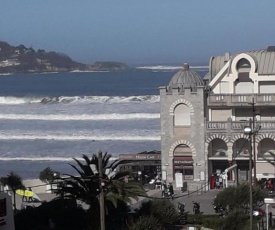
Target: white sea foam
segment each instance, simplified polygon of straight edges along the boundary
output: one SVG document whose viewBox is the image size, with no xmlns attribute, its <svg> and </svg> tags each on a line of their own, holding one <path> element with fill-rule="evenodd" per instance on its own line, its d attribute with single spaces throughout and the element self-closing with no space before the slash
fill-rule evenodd
<svg viewBox="0 0 275 230">
<path fill-rule="evenodd" d="M 184 67 L 182 66 L 170 66 L 159 65 L 155 66 L 144 66 L 136 67 L 136 69 L 152 70 L 176 70 L 181 69 Z M 191 69 L 207 69 L 210 67 L 206 66 L 190 66 Z"/>
<path fill-rule="evenodd" d="M 0 161 L 52 161 L 69 162 L 74 161 L 73 158 L 73 157 L 0 157 Z M 119 159 L 116 157 L 111 157 L 110 159 L 111 161 L 114 160 Z M 74 157 L 75 159 L 79 160 L 83 160 L 83 158 L 79 157 Z"/>
<path fill-rule="evenodd" d="M 49 115 L 27 114 L 0 114 L 0 119 L 7 120 L 35 120 L 56 121 L 78 121 L 99 120 L 123 120 L 144 119 L 159 119 L 161 114 L 157 113 L 142 113 L 120 114 L 114 113 L 112 114 L 92 114 L 70 115 L 66 115 L 62 114 L 56 115 L 51 114 Z"/>
<path fill-rule="evenodd" d="M 22 104 L 41 103 L 45 104 L 60 103 L 119 103 L 136 102 L 140 102 L 155 103 L 160 101 L 160 97 L 157 95 L 144 95 L 140 96 L 131 96 L 127 97 L 119 96 L 70 96 L 48 97 L 9 97 L 11 96 L 4 97 L 0 97 L 0 104 Z"/>
<path fill-rule="evenodd" d="M 151 70 L 175 70 L 180 69 L 183 67 L 181 66 L 168 66 L 158 65 L 156 66 L 144 66 L 136 67 L 136 69 L 140 69 Z"/>
<path fill-rule="evenodd" d="M 110 71 L 106 71 L 108 70 L 102 71 L 88 70 L 74 70 L 69 72 L 70 73 L 87 73 L 98 72 L 96 73 L 105 72 L 112 72 Z"/>
<path fill-rule="evenodd" d="M 4 76 L 13 75 L 13 73 L 0 73 L 0 76 Z"/>
<path fill-rule="evenodd" d="M 65 135 L 51 134 L 47 134 L 43 135 L 42 133 L 38 134 L 26 134 L 20 135 L 4 134 L 0 134 L 0 140 L 47 140 L 68 141 L 78 141 L 82 140 L 93 141 L 104 141 L 108 140 L 119 141 L 160 141 L 160 136 L 154 136 L 134 135 L 123 135 L 119 136 L 118 134 L 99 136 L 93 135 Z"/>
<path fill-rule="evenodd" d="M 0 104 L 18 104 L 33 103 L 37 103 L 41 102 L 42 98 L 23 97 L 12 97 L 9 96 L 5 97 L 0 97 Z"/>
</svg>

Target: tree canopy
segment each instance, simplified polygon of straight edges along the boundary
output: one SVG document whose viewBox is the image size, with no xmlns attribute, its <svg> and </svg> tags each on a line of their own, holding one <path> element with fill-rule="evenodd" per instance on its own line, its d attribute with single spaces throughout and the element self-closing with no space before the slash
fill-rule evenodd
<svg viewBox="0 0 275 230">
<path fill-rule="evenodd" d="M 214 200 L 214 205 L 223 207 L 223 209 L 219 210 L 224 217 L 223 225 L 221 229 L 226 229 L 228 230 L 233 229 L 247 229 L 248 219 L 249 219 L 250 201 L 250 187 L 248 183 L 244 183 L 237 186 L 230 186 L 224 189 L 219 192 Z M 253 186 L 252 189 L 253 205 L 253 209 L 260 207 L 264 204 L 264 198 L 268 197 L 267 191 L 262 189 L 258 186 Z"/>
<path fill-rule="evenodd" d="M 54 171 L 52 168 L 48 166 L 49 167 L 47 167 L 43 170 L 41 171 L 39 175 L 39 179 L 43 182 L 48 183 L 52 183 L 55 179 L 60 177 L 60 172 Z"/>
<path fill-rule="evenodd" d="M 25 189 L 25 186 L 23 185 L 22 178 L 17 174 L 12 171 L 5 177 L 1 177 L 0 179 L 1 183 L 5 186 L 7 185 L 12 190 L 13 194 L 13 203 L 15 211 L 16 209 L 16 190 L 19 189 Z"/>
<path fill-rule="evenodd" d="M 82 160 L 74 159 L 77 164 L 78 165 L 70 164 L 76 171 L 78 175 L 65 174 L 64 177 L 60 178 L 61 183 L 57 193 L 61 198 L 74 199 L 82 202 L 88 205 L 91 219 L 95 222 L 99 219 L 99 195 L 103 188 L 105 199 L 105 207 L 107 222 L 113 217 L 114 209 L 115 209 L 119 212 L 121 217 L 126 215 L 128 211 L 124 206 L 126 206 L 134 200 L 138 200 L 138 196 L 146 195 L 144 189 L 137 182 L 128 182 L 129 172 L 117 172 L 113 170 L 118 163 L 117 161 L 111 162 L 111 154 L 103 153 L 102 162 L 103 173 L 102 177 L 99 177 L 99 160 L 97 154 L 93 154 L 91 158 L 86 155 L 82 155 Z"/>
</svg>

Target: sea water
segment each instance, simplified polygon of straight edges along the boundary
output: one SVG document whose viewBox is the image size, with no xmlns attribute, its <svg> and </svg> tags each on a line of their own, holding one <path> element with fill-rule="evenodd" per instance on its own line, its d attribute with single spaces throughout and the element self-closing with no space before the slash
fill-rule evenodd
<svg viewBox="0 0 275 230">
<path fill-rule="evenodd" d="M 64 173 L 75 173 L 69 163 L 73 163 L 73 158 L 80 158 L 84 154 L 90 156 L 98 151 L 107 152 L 114 157 L 124 153 L 137 153 L 145 151 L 160 150 L 160 122 L 159 87 L 167 85 L 177 69 L 172 69 L 161 71 L 154 69 L 136 69 L 127 71 L 111 72 L 54 73 L 48 74 L 24 74 L 4 75 L 0 76 L 0 176 L 4 176 L 13 171 L 18 174 L 24 179 L 38 178 L 40 171 L 49 166 L 54 170 Z M 204 70 L 199 74 L 204 75 Z"/>
</svg>

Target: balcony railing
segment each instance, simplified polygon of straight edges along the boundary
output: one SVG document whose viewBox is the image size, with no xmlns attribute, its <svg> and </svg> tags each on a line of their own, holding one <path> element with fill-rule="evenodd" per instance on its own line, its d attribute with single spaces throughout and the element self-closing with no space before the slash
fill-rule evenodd
<svg viewBox="0 0 275 230">
<path fill-rule="evenodd" d="M 249 126 L 249 121 L 233 121 L 229 120 L 227 121 L 220 121 L 222 122 L 214 121 L 207 121 L 206 124 L 206 129 L 211 132 L 213 131 L 222 132 L 226 132 L 226 130 L 230 130 L 233 132 L 239 132 L 243 130 L 245 126 L 246 127 Z M 275 120 L 273 121 L 256 121 L 255 125 L 257 126 L 260 125 L 261 127 L 261 131 L 263 130 L 270 131 L 275 129 Z"/>
<path fill-rule="evenodd" d="M 210 94 L 208 98 L 208 105 L 216 105 L 223 104 L 232 105 L 243 104 L 248 103 L 249 104 L 253 102 L 253 97 L 254 99 L 254 103 L 259 104 L 270 104 L 275 103 L 275 94 L 253 94 L 255 95 L 249 94 Z"/>
</svg>

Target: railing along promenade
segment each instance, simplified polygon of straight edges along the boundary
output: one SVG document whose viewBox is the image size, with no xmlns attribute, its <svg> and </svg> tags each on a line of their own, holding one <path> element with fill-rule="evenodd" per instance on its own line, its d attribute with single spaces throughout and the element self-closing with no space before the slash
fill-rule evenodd
<svg viewBox="0 0 275 230">
<path fill-rule="evenodd" d="M 210 94 L 208 97 L 208 104 L 209 106 L 222 105 L 230 105 L 232 106 L 240 104 L 245 105 L 247 102 L 248 106 L 251 106 L 251 103 L 253 103 L 253 97 L 254 99 L 254 103 L 257 104 L 266 105 L 270 105 L 275 104 L 275 94 Z"/>
</svg>

